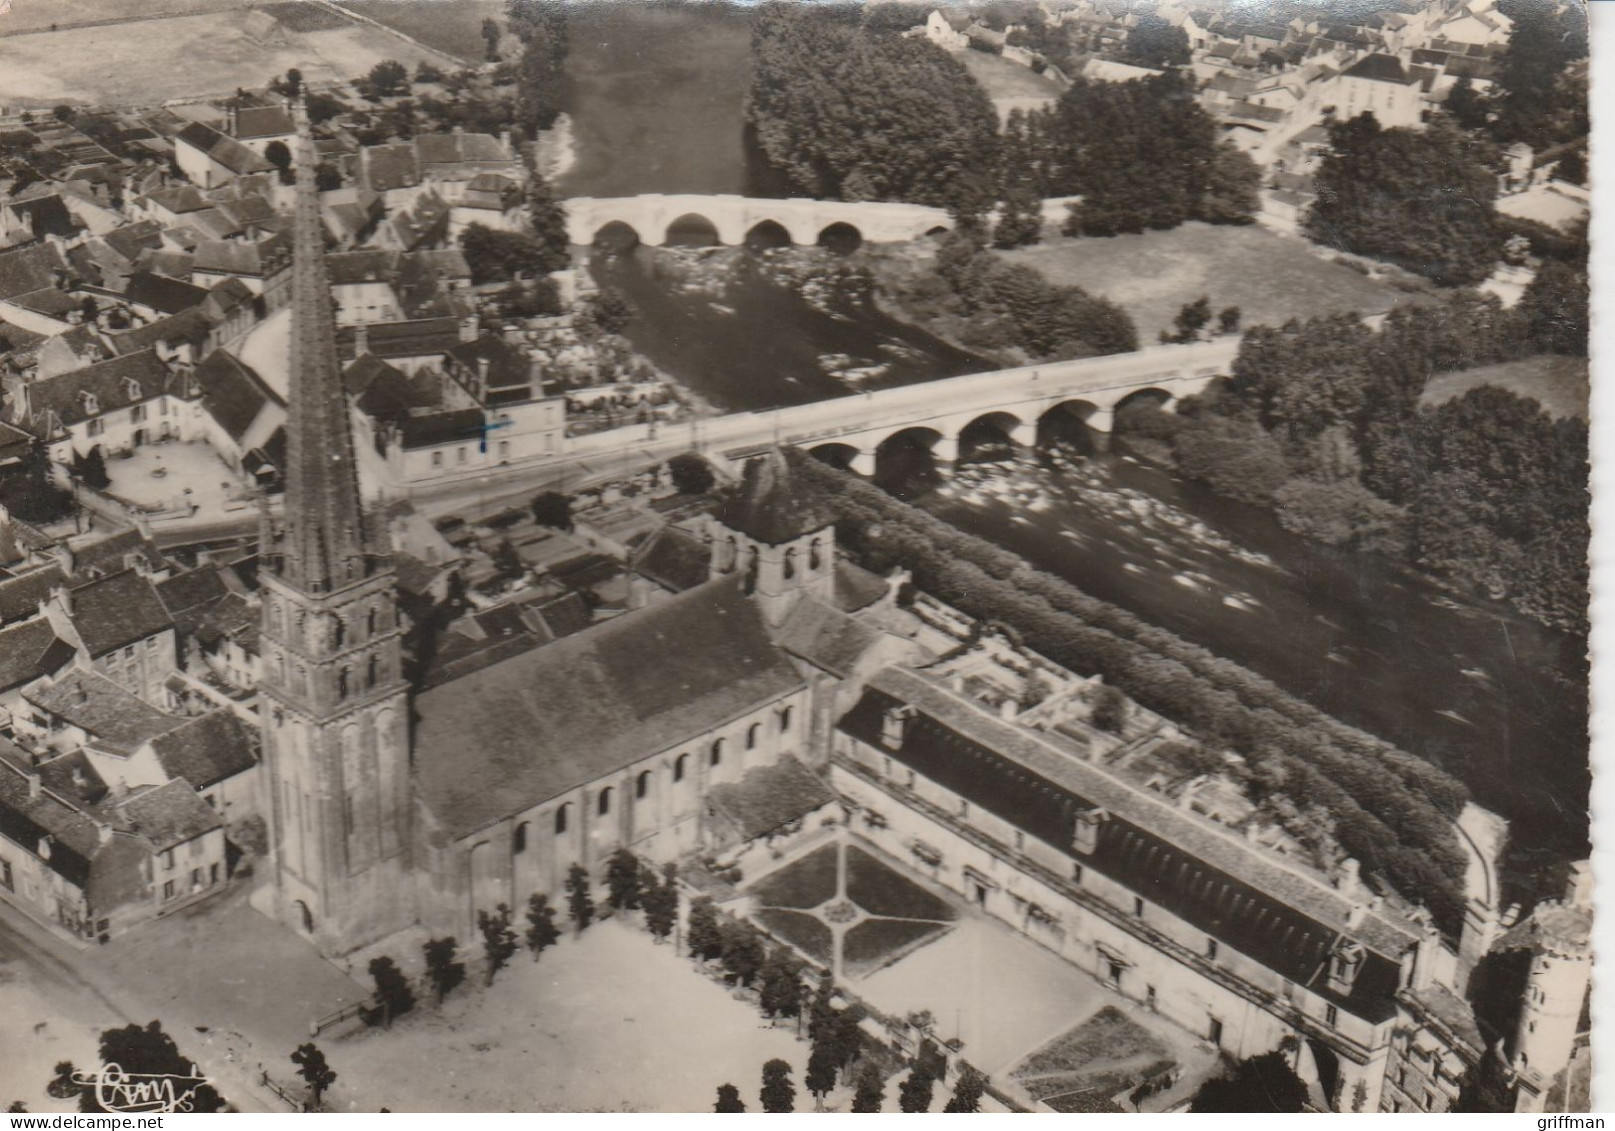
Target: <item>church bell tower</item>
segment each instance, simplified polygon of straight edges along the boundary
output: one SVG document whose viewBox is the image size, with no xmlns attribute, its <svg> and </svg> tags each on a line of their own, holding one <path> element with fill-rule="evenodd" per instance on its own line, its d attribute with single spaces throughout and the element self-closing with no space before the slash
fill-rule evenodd
<svg viewBox="0 0 1615 1131">
<path fill-rule="evenodd" d="M 297 106 L 296 185 L 284 512 L 278 524 L 266 519 L 261 541 L 263 616 L 260 712 L 276 880 L 277 914 L 331 955 L 347 953 L 409 925 L 415 918 L 409 865 L 411 834 L 406 681 L 403 677 L 394 575 L 383 521 L 362 509 L 351 418 L 340 371 L 314 172 L 317 160 L 304 107 Z"/>
</svg>

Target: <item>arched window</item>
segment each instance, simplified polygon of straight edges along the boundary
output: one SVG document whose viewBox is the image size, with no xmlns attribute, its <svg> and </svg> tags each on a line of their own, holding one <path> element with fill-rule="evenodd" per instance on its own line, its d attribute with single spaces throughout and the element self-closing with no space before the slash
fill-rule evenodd
<svg viewBox="0 0 1615 1131">
<path fill-rule="evenodd" d="M 332 648 L 340 648 L 344 645 L 346 636 L 346 627 L 344 619 L 340 616 L 332 618 Z"/>
<path fill-rule="evenodd" d="M 783 577 L 788 580 L 795 576 L 796 568 L 796 552 L 794 548 L 787 548 L 783 557 Z"/>
<path fill-rule="evenodd" d="M 568 827 L 569 807 L 569 803 L 564 803 L 555 811 L 554 824 L 554 830 L 557 835 L 566 833 Z"/>
<path fill-rule="evenodd" d="M 605 787 L 600 792 L 597 799 L 597 811 L 598 815 L 603 816 L 608 815 L 611 810 L 612 795 L 613 791 L 611 787 Z"/>
<path fill-rule="evenodd" d="M 676 758 L 673 768 L 673 779 L 675 783 L 680 782 L 684 779 L 687 767 L 688 754 L 681 754 Z"/>
<path fill-rule="evenodd" d="M 368 611 L 367 616 L 367 636 L 374 636 L 378 628 L 378 611 L 376 607 L 372 606 Z"/>
<path fill-rule="evenodd" d="M 338 673 L 337 690 L 339 700 L 345 699 L 350 695 L 351 677 L 351 669 L 345 665 Z"/>
<path fill-rule="evenodd" d="M 527 822 L 521 822 L 516 827 L 513 834 L 512 847 L 512 855 L 519 855 L 525 852 L 527 848 L 528 830 L 529 826 Z"/>
<path fill-rule="evenodd" d="M 301 648 L 305 645 L 306 639 L 307 615 L 306 611 L 299 611 L 297 615 L 296 626 L 296 632 L 294 641 L 295 645 Z"/>
<path fill-rule="evenodd" d="M 756 748 L 761 728 L 760 724 L 754 723 L 748 729 L 746 733 L 746 749 L 751 750 Z"/>
<path fill-rule="evenodd" d="M 712 745 L 710 750 L 709 763 L 712 767 L 721 764 L 724 746 L 724 740 L 720 737 Z"/>
<path fill-rule="evenodd" d="M 367 688 L 373 688 L 377 683 L 379 678 L 380 664 L 379 655 L 372 653 L 369 657 L 367 663 L 367 680 L 366 684 Z"/>
<path fill-rule="evenodd" d="M 788 733 L 793 725 L 794 707 L 790 705 L 787 705 L 779 711 L 780 729 L 781 733 Z"/>
<path fill-rule="evenodd" d="M 648 796 L 651 776 L 650 771 L 643 771 L 637 777 L 635 790 L 636 798 L 642 800 Z"/>
<path fill-rule="evenodd" d="M 809 554 L 809 568 L 811 572 L 816 572 L 820 569 L 823 559 L 823 538 L 815 538 L 811 544 Z"/>
</svg>

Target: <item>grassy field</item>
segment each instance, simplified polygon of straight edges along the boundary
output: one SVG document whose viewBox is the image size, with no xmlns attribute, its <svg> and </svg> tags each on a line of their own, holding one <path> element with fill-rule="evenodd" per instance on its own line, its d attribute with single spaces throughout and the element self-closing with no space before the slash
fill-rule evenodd
<svg viewBox="0 0 1615 1131">
<path fill-rule="evenodd" d="M 1588 415 L 1589 369 L 1587 359 L 1550 355 L 1543 355 L 1514 362 L 1437 375 L 1429 381 L 1420 402 L 1427 405 L 1440 404 L 1482 385 L 1500 386 L 1522 396 L 1534 398 L 1554 417 L 1576 416 L 1586 419 Z"/>
<path fill-rule="evenodd" d="M 833 897 L 837 890 L 838 848 L 834 844 L 823 846 L 767 876 L 746 890 L 760 905 L 785 908 L 806 909 L 815 907 Z"/>
<path fill-rule="evenodd" d="M 1373 279 L 1339 263 L 1298 237 L 1283 236 L 1256 226 L 1215 226 L 1193 222 L 1172 230 L 1105 238 L 1057 239 L 1003 254 L 1007 261 L 1032 265 L 1056 283 L 1077 285 L 1122 305 L 1135 319 L 1141 345 L 1154 344 L 1161 329 L 1168 329 L 1181 306 L 1207 294 L 1215 311 L 1231 306 L 1241 307 L 1244 325 L 1280 325 L 1291 317 L 1304 318 L 1351 310 L 1368 316 L 1411 299 L 1387 280 Z"/>
<path fill-rule="evenodd" d="M 206 13 L 242 9 L 252 6 L 257 0 L 13 0 L 8 9 L 0 13 L 0 38 L 14 34 L 46 31 L 53 26 L 64 29 L 83 24 L 137 19 L 144 20 L 165 16 Z"/>
<path fill-rule="evenodd" d="M 994 103 L 1002 119 L 1014 108 L 1026 109 L 1057 98 L 1061 91 L 1052 81 L 1028 69 L 997 56 L 974 50 L 966 50 L 955 54 Z"/>
<path fill-rule="evenodd" d="M 270 46 L 246 36 L 239 12 L 216 11 L 204 14 L 66 29 L 56 32 L 0 38 L 0 103 L 46 107 L 61 103 L 115 106 L 147 106 L 171 99 L 227 94 L 238 87 L 261 86 L 296 66 L 314 83 L 361 75 L 383 59 L 394 58 L 412 68 L 428 55 L 386 32 L 359 24 L 297 35 L 283 46 Z"/>
<path fill-rule="evenodd" d="M 503 25 L 506 4 L 501 0 L 341 0 L 342 7 L 391 27 L 427 45 L 460 57 L 473 64 L 483 61 L 486 45 L 481 34 L 482 21 L 491 17 Z"/>
</svg>

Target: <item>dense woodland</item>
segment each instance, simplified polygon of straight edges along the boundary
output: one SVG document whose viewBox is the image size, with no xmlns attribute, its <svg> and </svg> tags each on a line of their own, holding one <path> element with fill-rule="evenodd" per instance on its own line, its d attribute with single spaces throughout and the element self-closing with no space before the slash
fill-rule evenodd
<svg viewBox="0 0 1615 1131">
<path fill-rule="evenodd" d="M 1432 765 L 1329 717 L 1259 676 L 1030 566 L 1023 559 L 894 498 L 849 473 L 833 470 L 800 453 L 791 453 L 796 473 L 834 496 L 838 540 L 869 568 L 885 571 L 898 564 L 913 570 L 915 584 L 973 617 L 1006 625 L 1032 649 L 1079 673 L 1095 673 L 1142 705 L 1245 757 L 1242 784 L 1266 818 L 1281 825 L 1323 860 L 1337 846 L 1360 861 L 1365 875 L 1381 878 L 1404 896 L 1427 905 L 1444 931 L 1455 932 L 1462 918 L 1464 859 L 1451 823 L 1467 798 L 1466 786 Z"/>
<path fill-rule="evenodd" d="M 929 42 L 859 26 L 856 9 L 772 3 L 758 13 L 753 35 L 753 78 L 745 111 L 768 160 L 810 195 L 851 200 L 901 200 L 971 212 L 983 212 L 989 203 L 997 120 L 989 99 L 960 62 Z"/>
<path fill-rule="evenodd" d="M 1002 163 L 1006 188 L 1025 183 L 1040 197 L 1082 195 L 1082 203 L 1072 209 L 1066 233 L 1099 236 L 1175 227 L 1192 218 L 1213 223 L 1248 223 L 1257 209 L 1260 172 L 1250 158 L 1219 138 L 1215 121 L 1196 103 L 1193 79 L 1187 72 L 1169 71 L 1158 76 L 1124 83 L 1075 81 L 1049 110 L 1010 114 L 1004 133 Z"/>
<path fill-rule="evenodd" d="M 1585 356 L 1588 342 L 1586 242 L 1580 238 L 1544 266 L 1516 309 L 1505 311 L 1494 297 L 1458 290 L 1440 303 L 1399 306 L 1375 332 L 1351 314 L 1247 331 L 1231 378 L 1180 404 L 1177 416 L 1139 405 L 1119 415 L 1118 430 L 1171 444 L 1179 470 L 1234 498 L 1274 509 L 1284 526 L 1326 543 L 1379 553 L 1513 603 L 1525 613 L 1556 627 L 1585 631 L 1588 600 L 1588 435 L 1585 420 L 1551 418 L 1535 401 L 1496 387 L 1481 387 L 1439 406 L 1421 406 L 1420 397 L 1431 376 L 1552 352 Z"/>
</svg>

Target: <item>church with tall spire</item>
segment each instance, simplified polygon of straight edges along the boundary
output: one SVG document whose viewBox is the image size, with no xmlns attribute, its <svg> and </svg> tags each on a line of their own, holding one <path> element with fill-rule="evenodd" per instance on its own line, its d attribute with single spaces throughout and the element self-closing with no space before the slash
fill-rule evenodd
<svg viewBox="0 0 1615 1131">
<path fill-rule="evenodd" d="M 335 329 L 314 171 L 317 160 L 304 108 L 297 107 L 296 181 L 285 505 L 280 523 L 266 521 L 262 539 L 262 719 L 264 759 L 280 915 L 330 951 L 350 950 L 410 924 L 414 917 L 408 866 L 411 834 L 407 705 L 394 577 L 383 523 L 372 521 L 362 507 L 351 420 L 335 345 Z"/>
</svg>

